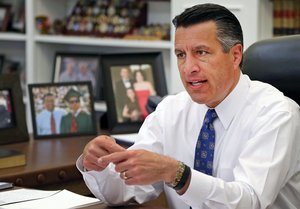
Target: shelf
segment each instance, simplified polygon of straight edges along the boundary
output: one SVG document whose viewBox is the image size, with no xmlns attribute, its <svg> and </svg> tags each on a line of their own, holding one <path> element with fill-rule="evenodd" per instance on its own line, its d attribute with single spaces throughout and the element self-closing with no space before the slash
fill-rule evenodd
<svg viewBox="0 0 300 209">
<path fill-rule="evenodd" d="M 161 49 L 171 49 L 172 45 L 170 41 L 158 41 L 136 40 L 127 40 L 119 39 L 107 38 L 85 37 L 78 36 L 46 35 L 36 35 L 34 38 L 35 41 L 40 43 L 44 43 L 71 44 L 81 45 L 100 46 L 117 47 L 136 48 L 147 48 L 152 49 L 150 48 Z"/>
<path fill-rule="evenodd" d="M 9 41 L 24 41 L 26 40 L 26 36 L 25 34 L 15 33 L 4 32 L 0 32 L 0 42 L 1 40 L 4 41 L 2 40 Z"/>
</svg>

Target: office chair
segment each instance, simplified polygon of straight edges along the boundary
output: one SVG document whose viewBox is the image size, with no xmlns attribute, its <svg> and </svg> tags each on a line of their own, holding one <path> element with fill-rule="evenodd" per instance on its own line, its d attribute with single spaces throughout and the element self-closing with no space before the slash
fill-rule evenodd
<svg viewBox="0 0 300 209">
<path fill-rule="evenodd" d="M 259 80 L 270 84 L 274 86 L 284 93 L 288 97 L 300 104 L 300 35 L 294 35 L 290 36 L 286 36 L 259 41 L 250 46 L 244 53 L 242 72 L 246 74 L 253 80 Z"/>
</svg>

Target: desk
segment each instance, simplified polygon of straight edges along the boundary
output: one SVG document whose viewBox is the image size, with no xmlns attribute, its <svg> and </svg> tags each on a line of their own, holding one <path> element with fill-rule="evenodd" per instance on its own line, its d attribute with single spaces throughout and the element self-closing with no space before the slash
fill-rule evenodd
<svg viewBox="0 0 300 209">
<path fill-rule="evenodd" d="M 13 149 L 18 150 L 26 154 L 27 162 L 26 166 L 22 166 L 3 169 L 0 170 L 0 181 L 4 181 L 13 182 L 16 186 L 33 188 L 44 189 L 67 189 L 76 193 L 89 196 L 90 192 L 82 180 L 82 176 L 75 166 L 76 160 L 82 152 L 85 145 L 93 138 L 93 136 L 76 137 L 57 139 L 46 139 L 34 140 L 31 138 L 29 142 L 15 143 L 17 144 L 2 145 L 1 148 Z"/>
<path fill-rule="evenodd" d="M 13 168 L 0 169 L 0 181 L 13 182 L 16 186 L 50 190 L 58 190 L 65 189 L 83 195 L 91 195 L 91 193 L 83 181 L 81 173 L 78 171 L 75 164 L 77 159 L 82 152 L 84 147 L 95 136 L 76 137 L 57 139 L 46 139 L 34 140 L 32 139 L 28 142 L 19 143 L 7 145 L 2 145 L 1 148 L 13 149 L 18 150 L 26 154 L 27 162 L 26 166 L 13 167 Z M 160 205 L 167 206 L 167 202 L 163 193 L 159 198 L 150 202 L 149 205 Z M 102 209 L 111 209 L 108 207 L 102 207 L 88 207 L 91 209 L 95 208 Z M 151 207 L 146 209 L 156 209 Z M 132 208 L 139 209 L 136 206 Z"/>
</svg>

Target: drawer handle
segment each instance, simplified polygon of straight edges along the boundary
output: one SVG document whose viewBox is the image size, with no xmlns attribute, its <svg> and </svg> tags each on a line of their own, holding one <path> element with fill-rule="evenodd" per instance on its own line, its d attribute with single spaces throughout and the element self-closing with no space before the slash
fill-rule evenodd
<svg viewBox="0 0 300 209">
<path fill-rule="evenodd" d="M 46 176 L 43 174 L 38 174 L 37 178 L 37 182 L 41 184 L 44 183 L 45 183 L 46 179 Z"/>
<path fill-rule="evenodd" d="M 67 178 L 67 174 L 66 171 L 62 170 L 61 171 L 60 170 L 58 174 L 59 178 L 59 179 L 64 180 Z"/>
</svg>

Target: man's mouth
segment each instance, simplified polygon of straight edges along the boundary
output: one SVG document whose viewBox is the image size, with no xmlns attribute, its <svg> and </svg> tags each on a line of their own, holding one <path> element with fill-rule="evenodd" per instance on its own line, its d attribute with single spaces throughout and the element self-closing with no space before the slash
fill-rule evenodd
<svg viewBox="0 0 300 209">
<path fill-rule="evenodd" d="M 208 81 L 206 80 L 202 80 L 200 81 L 196 81 L 188 82 L 193 86 L 198 86 Z"/>
</svg>

